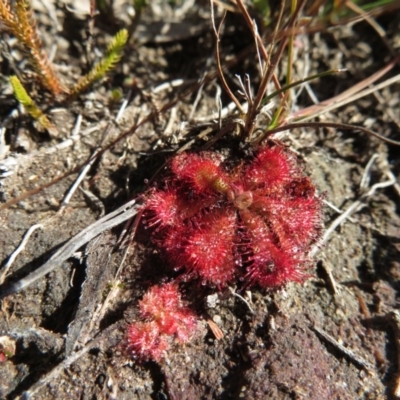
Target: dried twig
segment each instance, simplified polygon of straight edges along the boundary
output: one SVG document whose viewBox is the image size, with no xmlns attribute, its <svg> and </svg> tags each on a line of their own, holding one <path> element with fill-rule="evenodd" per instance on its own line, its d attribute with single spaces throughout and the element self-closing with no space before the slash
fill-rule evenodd
<svg viewBox="0 0 400 400">
<path fill-rule="evenodd" d="M 370 363 L 354 353 L 354 352 L 348 349 L 342 345 L 335 339 L 320 328 L 314 326 L 310 328 L 312 329 L 324 340 L 335 347 L 339 351 L 344 355 L 352 362 L 356 365 L 366 370 L 371 373 L 374 369 L 374 366 L 370 364 Z"/>
<path fill-rule="evenodd" d="M 176 88 L 181 86 L 184 84 L 193 83 L 193 80 L 186 80 L 180 79 L 176 79 L 174 80 L 165 82 L 153 88 L 151 91 L 153 94 L 159 93 L 165 90 Z"/>
<path fill-rule="evenodd" d="M 252 314 L 256 314 L 255 313 L 253 309 L 247 300 L 243 297 L 234 291 L 234 289 L 230 287 L 228 287 L 230 291 L 232 294 L 233 295 L 243 301 L 247 306 Z"/>
<path fill-rule="evenodd" d="M 222 19 L 218 28 L 218 31 L 215 25 L 214 12 L 213 1 L 211 0 L 210 3 L 211 15 L 211 19 L 213 27 L 215 37 L 216 41 L 216 47 L 215 47 L 217 67 L 218 74 L 222 84 L 226 92 L 235 104 L 239 111 L 243 114 L 244 112 L 239 101 L 230 89 L 225 79 L 222 68 L 221 64 L 220 55 L 219 45 L 220 37 L 220 31 L 222 27 L 226 15 L 226 11 L 223 15 Z"/>
<path fill-rule="evenodd" d="M 37 151 L 25 156 L 27 158 L 32 158 L 36 156 L 39 156 L 43 154 L 52 154 L 72 146 L 79 141 L 84 137 L 90 135 L 104 127 L 104 123 L 101 122 L 99 125 L 92 127 L 88 128 L 81 132 L 76 132 L 75 128 L 74 128 L 71 136 L 67 139 L 55 145 L 55 146 L 44 149 Z"/>
<path fill-rule="evenodd" d="M 397 351 L 397 370 L 395 378 L 394 388 L 393 393 L 396 398 L 400 398 L 400 314 L 398 310 L 389 313 L 387 316 L 393 328 L 395 336 L 396 347 Z"/>
<path fill-rule="evenodd" d="M 0 160 L 2 160 L 5 158 L 9 151 L 10 147 L 7 143 L 5 139 L 5 134 L 6 130 L 4 127 L 0 126 Z M 1 172 L 3 172 L 2 170 Z"/>
<path fill-rule="evenodd" d="M 0 299 L 17 292 L 32 284 L 62 264 L 62 262 L 70 257 L 81 247 L 106 230 L 110 229 L 135 216 L 138 210 L 138 206 L 135 199 L 130 201 L 113 212 L 107 215 L 86 228 L 68 241 L 44 264 L 26 277 L 15 283 L 7 287 L 0 286 Z"/>
<path fill-rule="evenodd" d="M 265 137 L 271 136 L 273 134 L 284 131 L 299 128 L 317 128 L 315 129 L 324 128 L 333 128 L 339 130 L 360 131 L 366 133 L 379 139 L 391 145 L 400 146 L 400 141 L 392 140 L 369 129 L 359 126 L 348 124 L 329 122 L 297 122 L 275 128 L 268 131 L 261 137 L 256 140 L 259 142 L 265 139 Z"/>
<path fill-rule="evenodd" d="M 330 265 L 323 262 L 321 262 L 322 266 L 326 273 L 328 278 L 328 281 L 332 290 L 334 296 L 335 295 L 336 296 L 339 292 L 339 287 L 336 282 L 333 275 L 331 266 Z"/>
<path fill-rule="evenodd" d="M 392 69 L 396 66 L 397 59 L 391 61 L 388 65 L 352 87 L 336 96 L 322 102 L 300 110 L 290 115 L 288 119 L 291 120 L 297 120 L 306 121 L 333 110 L 352 102 L 393 84 L 400 80 L 400 74 L 386 80 L 376 85 L 366 89 L 363 88 L 371 85 Z"/>
<path fill-rule="evenodd" d="M 365 205 L 365 201 L 375 193 L 379 189 L 388 187 L 393 185 L 396 181 L 391 179 L 391 180 L 375 184 L 371 187 L 369 191 L 360 196 L 359 199 L 354 202 L 337 218 L 333 221 L 320 240 L 313 248 L 310 252 L 309 256 L 314 256 L 322 245 L 328 240 L 331 235 L 336 229 L 339 226 L 354 212 L 355 212 Z"/>
<path fill-rule="evenodd" d="M 96 150 L 92 155 L 91 159 L 85 166 L 82 170 L 65 196 L 60 206 L 59 211 L 61 213 L 69 203 L 69 202 L 81 183 L 85 178 L 90 169 L 96 160 L 97 152 Z"/>
<path fill-rule="evenodd" d="M 330 202 L 325 199 L 322 199 L 322 203 L 323 203 L 336 212 L 336 213 L 341 214 L 343 213 L 343 210 L 340 209 Z M 355 220 L 351 218 L 349 218 L 349 221 L 354 222 L 355 222 Z"/>
<path fill-rule="evenodd" d="M 365 191 L 368 188 L 370 180 L 371 173 L 371 169 L 375 161 L 379 156 L 375 153 L 370 159 L 367 164 L 364 170 L 364 171 L 360 184 L 360 189 L 361 191 Z"/>
<path fill-rule="evenodd" d="M 102 341 L 106 341 L 110 337 L 110 333 L 114 332 L 120 328 L 122 324 L 121 320 L 105 329 L 94 339 L 86 345 L 80 350 L 74 353 L 63 361 L 37 382 L 30 387 L 30 389 L 25 392 L 21 398 L 28 399 L 30 398 L 46 385 L 56 381 L 58 376 L 80 358 L 94 348 L 98 348 L 101 344 Z"/>
<path fill-rule="evenodd" d="M 400 185 L 397 180 L 395 176 L 392 171 L 388 169 L 386 172 L 386 174 L 389 178 L 389 179 L 394 181 L 395 182 L 393 186 L 400 198 Z"/>
<path fill-rule="evenodd" d="M 0 285 L 3 284 L 9 269 L 12 265 L 18 255 L 25 247 L 25 246 L 33 232 L 37 229 L 42 229 L 44 225 L 40 224 L 36 224 L 32 226 L 31 226 L 25 234 L 19 245 L 10 256 L 7 262 L 2 269 L 2 270 L 0 274 Z"/>
</svg>

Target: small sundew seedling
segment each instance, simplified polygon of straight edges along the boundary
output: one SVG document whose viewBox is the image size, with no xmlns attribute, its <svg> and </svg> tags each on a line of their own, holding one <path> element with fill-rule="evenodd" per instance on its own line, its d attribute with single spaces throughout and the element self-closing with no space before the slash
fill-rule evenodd
<svg viewBox="0 0 400 400">
<path fill-rule="evenodd" d="M 142 321 L 132 323 L 127 330 L 127 348 L 133 357 L 143 361 L 151 359 L 157 361 L 161 359 L 169 348 L 173 341 L 182 344 L 186 343 L 192 336 L 196 330 L 197 326 L 197 316 L 183 304 L 177 285 L 169 283 L 158 286 L 152 286 L 139 303 L 139 310 Z"/>
<path fill-rule="evenodd" d="M 235 279 L 245 280 L 248 285 L 258 285 L 264 288 L 278 287 L 290 281 L 302 281 L 307 275 L 306 270 L 310 262 L 307 256 L 309 249 L 319 236 L 321 228 L 321 199 L 315 196 L 315 187 L 305 175 L 294 154 L 277 141 L 260 148 L 249 163 L 240 165 L 232 171 L 226 171 L 220 155 L 210 152 L 181 154 L 172 159 L 170 168 L 171 172 L 163 188 L 151 190 L 144 205 L 145 225 L 153 229 L 152 241 L 161 248 L 175 270 L 183 270 L 183 280 L 199 278 L 202 283 L 222 288 Z"/>
</svg>

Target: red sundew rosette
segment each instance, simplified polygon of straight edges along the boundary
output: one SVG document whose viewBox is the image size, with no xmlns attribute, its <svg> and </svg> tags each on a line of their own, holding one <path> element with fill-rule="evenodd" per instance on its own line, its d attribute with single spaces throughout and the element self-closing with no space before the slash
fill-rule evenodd
<svg viewBox="0 0 400 400">
<path fill-rule="evenodd" d="M 271 146 L 261 147 L 248 165 L 240 164 L 229 175 L 222 167 L 222 157 L 215 153 L 205 152 L 197 154 L 185 153 L 176 156 L 171 162 L 171 175 L 164 190 L 151 193 L 144 209 L 150 215 L 149 224 L 157 227 L 151 239 L 163 249 L 175 270 L 183 270 L 182 280 L 198 278 L 204 283 L 221 288 L 239 274 L 238 265 L 250 265 L 244 278 L 250 278 L 252 283 L 257 282 L 264 287 L 269 285 L 276 286 L 291 280 L 299 281 L 304 275 L 302 271 L 308 263 L 305 254 L 321 232 L 321 200 L 315 196 L 315 188 L 298 165 L 295 155 L 278 142 Z M 263 275 L 263 280 L 256 277 Z"/>
</svg>

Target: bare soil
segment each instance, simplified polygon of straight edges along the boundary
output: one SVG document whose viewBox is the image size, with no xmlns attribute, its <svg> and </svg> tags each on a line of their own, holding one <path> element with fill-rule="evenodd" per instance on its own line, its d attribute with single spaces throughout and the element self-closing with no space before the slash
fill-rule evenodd
<svg viewBox="0 0 400 400">
<path fill-rule="evenodd" d="M 244 290 L 239 283 L 233 290 L 248 302 L 226 290 L 220 292 L 193 282 L 183 287 L 185 297 L 203 320 L 199 333 L 189 345 L 174 348 L 163 362 L 138 363 L 127 355 L 123 347 L 125 327 L 136 317 L 137 302 L 148 288 L 170 274 L 168 266 L 146 240 L 131 244 L 117 283 L 113 280 L 127 246 L 116 243 L 124 224 L 100 235 L 46 276 L 25 289 L 1 300 L 0 334 L 16 342 L 15 355 L 0 363 L 0 398 L 67 399 L 373 399 L 396 398 L 394 394 L 399 367 L 396 331 L 389 314 L 399 308 L 400 244 L 399 185 L 379 189 L 363 202 L 364 206 L 343 223 L 317 252 L 311 278 L 303 284 L 290 284 L 276 291 Z M 214 43 L 207 2 L 194 2 L 191 7 L 171 7 L 164 1 L 159 6 L 146 9 L 120 64 L 106 81 L 102 81 L 70 104 L 53 104 L 45 97 L 36 83 L 29 88 L 48 108 L 48 114 L 59 131 L 54 135 L 38 131 L 29 116 L 17 115 L 7 122 L 5 140 L 7 148 L 1 159 L 1 203 L 52 180 L 86 161 L 101 142 L 105 146 L 145 116 L 165 104 L 215 68 Z M 16 258 L 0 291 L 41 266 L 62 244 L 100 218 L 146 190 L 146 179 L 150 179 L 178 148 L 194 138 L 191 150 L 201 149 L 212 137 L 195 138 L 208 128 L 202 122 L 218 118 L 216 96 L 220 88 L 218 80 L 210 80 L 202 88 L 143 125 L 105 152 L 90 170 L 82 186 L 92 197 L 78 190 L 62 213 L 58 211 L 64 195 L 78 175 L 74 174 L 0 213 L 0 256 L 3 268 L 30 226 L 42 223 Z M 308 172 L 327 201 L 344 211 L 364 193 L 360 186 L 368 160 L 377 155 L 369 175 L 369 186 L 389 180 L 388 170 L 398 179 L 400 172 L 399 149 L 361 133 L 326 130 L 299 129 L 278 136 L 304 160 Z M 311 82 L 310 87 L 319 101 L 331 98 L 382 68 L 393 58 L 384 42 L 366 21 L 348 26 L 339 26 L 311 34 L 300 35 L 296 38 L 294 71 L 297 79 L 333 68 L 348 68 L 345 72 Z M 56 44 L 54 63 L 64 82 L 75 82 L 85 68 L 85 41 L 88 16 L 57 3 L 32 2 L 47 52 Z M 380 91 L 324 114 L 319 120 L 358 124 L 395 140 L 400 140 L 400 83 L 394 83 Z M 248 73 L 255 88 L 259 77 L 252 37 L 241 16 L 229 13 L 221 42 L 224 61 L 245 53 L 226 72 L 229 84 L 236 88 L 234 75 Z M 30 69 L 14 39 L 4 35 L 1 45 L 0 123 L 17 107 L 5 77 Z M 114 16 L 101 14 L 96 17 L 92 53 L 104 50 L 112 34 L 127 23 L 127 4 L 123 3 Z M 400 15 L 392 13 L 377 18 L 392 48 L 398 51 L 400 44 Z M 213 148 L 234 157 L 243 142 L 229 131 Z M 123 99 L 113 99 L 111 91 L 120 87 L 125 97 L 130 92 L 129 103 L 120 123 L 106 130 L 107 123 L 114 120 Z M 304 87 L 292 111 L 310 106 L 313 102 Z M 217 341 L 205 320 L 211 319 L 223 330 L 224 338 Z M 78 114 L 83 115 L 78 139 L 68 142 Z M 327 205 L 324 210 L 326 228 L 340 213 Z M 110 290 L 114 294 L 98 318 L 94 318 Z M 384 77 L 398 74 L 398 65 Z M 282 79 L 285 61 L 277 73 Z M 222 93 L 223 107 L 230 100 Z"/>
</svg>

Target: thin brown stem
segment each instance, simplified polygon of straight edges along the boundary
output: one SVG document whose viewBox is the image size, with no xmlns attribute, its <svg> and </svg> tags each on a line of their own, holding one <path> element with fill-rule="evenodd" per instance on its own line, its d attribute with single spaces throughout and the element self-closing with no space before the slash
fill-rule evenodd
<svg viewBox="0 0 400 400">
<path fill-rule="evenodd" d="M 226 82 L 221 64 L 220 55 L 219 43 L 220 39 L 220 31 L 222 27 L 224 20 L 226 16 L 226 12 L 225 11 L 222 18 L 217 31 L 215 24 L 214 16 L 213 1 L 210 1 L 211 13 L 211 17 L 216 43 L 215 52 L 216 56 L 217 68 L 218 74 L 222 84 L 226 92 L 242 114 L 245 113 L 239 101 L 233 93 Z"/>
</svg>

